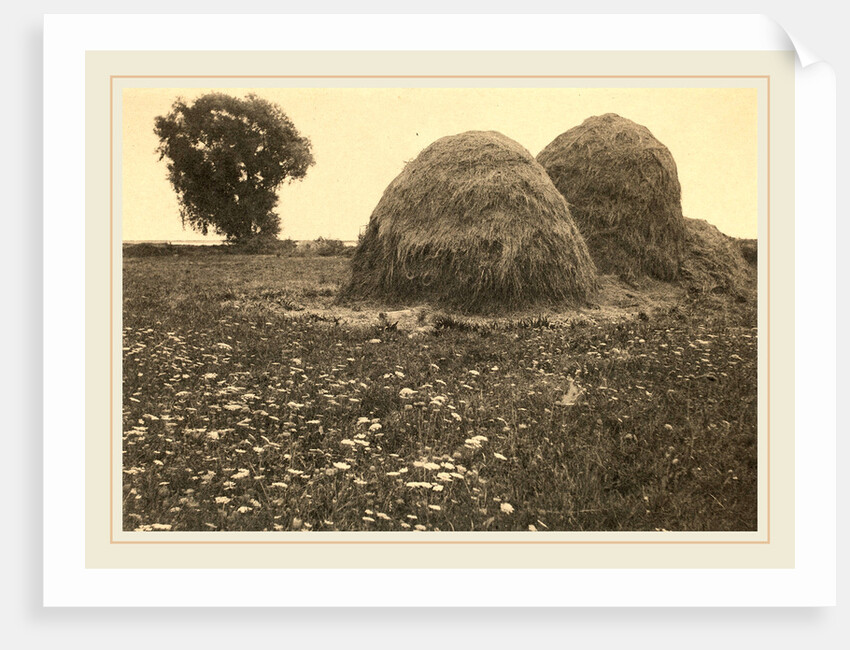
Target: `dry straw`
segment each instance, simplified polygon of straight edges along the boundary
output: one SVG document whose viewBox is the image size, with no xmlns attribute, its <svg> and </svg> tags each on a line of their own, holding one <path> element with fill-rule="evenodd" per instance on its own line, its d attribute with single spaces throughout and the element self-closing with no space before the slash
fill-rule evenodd
<svg viewBox="0 0 850 650">
<path fill-rule="evenodd" d="M 543 169 L 521 145 L 497 132 L 471 131 L 437 140 L 411 161 L 385 191 L 352 258 L 352 278 L 341 294 L 343 298 L 371 298 L 398 303 L 424 299 L 468 312 L 514 309 L 542 303 L 585 304 L 596 291 L 596 271 L 586 245 L 571 217 L 568 206 Z"/>
<path fill-rule="evenodd" d="M 745 241 L 755 254 L 754 242 L 750 240 L 736 240 L 722 233 L 714 226 L 703 220 L 686 218 L 686 236 L 685 253 L 681 268 L 681 278 L 684 284 L 695 290 L 708 293 L 725 293 L 741 298 L 746 297 L 755 280 L 755 268 L 745 259 L 740 242 Z"/>
<path fill-rule="evenodd" d="M 597 267 L 603 273 L 615 273 L 628 278 L 648 275 L 665 281 L 678 278 L 685 242 L 685 225 L 681 207 L 681 192 L 676 165 L 669 150 L 645 127 L 612 113 L 589 118 L 580 125 L 560 135 L 536 157 L 569 203 L 570 211 L 587 243 Z"/>
</svg>

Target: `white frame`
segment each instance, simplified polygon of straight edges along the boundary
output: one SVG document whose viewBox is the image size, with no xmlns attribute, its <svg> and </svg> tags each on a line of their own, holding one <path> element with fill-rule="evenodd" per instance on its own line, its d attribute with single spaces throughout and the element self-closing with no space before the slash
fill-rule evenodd
<svg viewBox="0 0 850 650">
<path fill-rule="evenodd" d="M 427 580 L 421 570 L 91 570 L 84 567 L 84 348 L 84 178 L 85 50 L 276 50 L 284 32 L 288 50 L 563 50 L 563 34 L 569 33 L 571 50 L 655 50 L 774 50 L 792 47 L 783 31 L 767 19 L 751 16 L 448 16 L 330 15 L 221 16 L 92 15 L 45 17 L 44 138 L 44 360 L 44 495 L 44 551 L 44 604 L 74 606 L 147 605 L 314 606 L 534 606 L 827 605 L 835 603 L 836 506 L 835 441 L 835 82 L 832 70 L 822 63 L 799 69 L 796 80 L 796 212 L 807 216 L 796 223 L 796 568 L 776 570 L 427 570 Z M 282 581 L 297 581 L 297 597 L 267 587 Z M 446 590 L 448 583 L 464 584 L 464 590 Z M 511 32 L 510 46 L 498 35 Z M 416 585 L 415 589 L 398 590 L 398 584 Z"/>
</svg>

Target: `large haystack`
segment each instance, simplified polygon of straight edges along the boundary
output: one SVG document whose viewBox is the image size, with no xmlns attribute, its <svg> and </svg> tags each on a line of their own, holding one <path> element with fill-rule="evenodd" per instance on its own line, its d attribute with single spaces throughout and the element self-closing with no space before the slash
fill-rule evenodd
<svg viewBox="0 0 850 650">
<path fill-rule="evenodd" d="M 693 290 L 708 293 L 725 293 L 741 298 L 745 297 L 755 289 L 755 270 L 746 260 L 735 240 L 724 234 L 714 226 L 703 220 L 685 218 L 686 234 L 685 253 L 681 268 L 681 278 L 683 283 Z"/>
<path fill-rule="evenodd" d="M 598 269 L 605 273 L 614 273 L 629 277 L 650 276 L 664 280 L 674 280 L 678 275 L 685 239 L 685 229 L 681 206 L 681 192 L 676 165 L 670 152 L 647 128 L 614 114 L 590 117 L 580 125 L 558 136 L 537 157 L 569 204 L 571 213 L 587 243 Z"/>
<path fill-rule="evenodd" d="M 570 215 L 566 202 L 538 163 L 521 145 L 499 133 L 471 131 L 437 140 L 411 161 L 386 189 L 352 258 L 352 277 L 342 297 L 373 298 L 392 302 L 424 299 L 468 311 L 517 308 L 536 303 L 585 303 L 596 289 L 596 272 L 587 248 Z"/>
</svg>

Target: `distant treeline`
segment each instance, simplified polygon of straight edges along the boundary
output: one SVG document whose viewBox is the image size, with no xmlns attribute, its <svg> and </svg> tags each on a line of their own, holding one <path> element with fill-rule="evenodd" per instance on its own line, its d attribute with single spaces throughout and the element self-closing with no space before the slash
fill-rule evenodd
<svg viewBox="0 0 850 650">
<path fill-rule="evenodd" d="M 319 256 L 325 257 L 338 256 L 351 256 L 355 246 L 342 240 L 319 237 L 315 240 L 305 241 L 298 241 L 290 239 L 280 240 L 252 240 L 242 243 L 224 243 L 216 245 L 202 244 L 181 244 L 177 245 L 167 242 L 124 243 L 123 248 L 123 256 L 128 257 L 147 257 L 208 254 L 257 254 L 298 257 Z"/>
</svg>

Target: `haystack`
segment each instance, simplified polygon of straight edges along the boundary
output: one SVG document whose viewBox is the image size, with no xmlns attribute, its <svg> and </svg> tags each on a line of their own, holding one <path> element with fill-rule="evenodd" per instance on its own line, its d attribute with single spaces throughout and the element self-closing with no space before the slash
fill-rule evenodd
<svg viewBox="0 0 850 650">
<path fill-rule="evenodd" d="M 692 290 L 707 293 L 723 293 L 742 298 L 755 288 L 755 269 L 746 260 L 735 240 L 724 234 L 714 226 L 703 220 L 685 218 L 686 237 L 685 252 L 681 268 L 681 281 Z"/>
<path fill-rule="evenodd" d="M 758 259 L 758 245 L 756 239 L 736 238 L 734 241 L 743 258 L 753 267 L 757 267 Z"/>
<path fill-rule="evenodd" d="M 681 192 L 676 165 L 670 152 L 647 128 L 613 113 L 588 118 L 580 125 L 560 135 L 536 157 L 568 202 L 571 213 L 588 246 L 599 271 L 630 277 L 649 276 L 664 280 L 673 280 L 678 276 L 685 240 L 685 228 L 681 205 Z"/>
<path fill-rule="evenodd" d="M 537 303 L 585 303 L 596 290 L 596 271 L 586 246 L 571 217 L 568 206 L 543 169 L 521 145 L 499 133 L 472 131 L 439 139 L 421 152 L 387 187 L 352 258 L 352 277 L 342 296 L 406 302 L 423 299 L 466 311 L 515 309 Z"/>
</svg>

